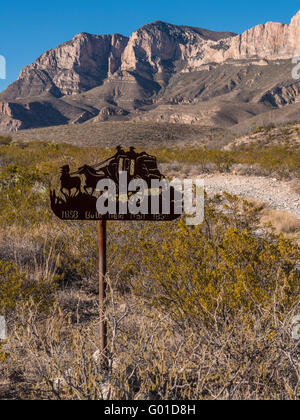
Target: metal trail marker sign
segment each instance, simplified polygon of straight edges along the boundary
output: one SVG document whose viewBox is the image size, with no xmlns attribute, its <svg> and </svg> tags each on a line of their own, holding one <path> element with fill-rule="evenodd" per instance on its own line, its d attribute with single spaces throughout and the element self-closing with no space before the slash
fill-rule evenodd
<svg viewBox="0 0 300 420">
<path fill-rule="evenodd" d="M 174 187 L 169 188 L 167 195 L 163 193 L 164 187 L 167 182 L 165 177 L 159 171 L 156 158 L 144 152 L 138 154 L 132 146 L 128 152 L 118 145 L 115 155 L 97 165 L 91 166 L 85 165 L 79 168 L 74 172 L 70 173 L 70 166 L 67 164 L 60 168 L 60 186 L 59 191 L 51 190 L 50 195 L 51 207 L 56 216 L 62 220 L 71 220 L 98 221 L 99 265 L 99 300 L 100 322 L 100 351 L 103 356 L 107 348 L 107 337 L 106 324 L 104 318 L 104 304 L 106 289 L 105 277 L 106 273 L 106 221 L 151 221 L 156 222 L 177 220 L 181 212 L 177 209 L 182 207 L 182 195 L 177 196 Z"/>
<path fill-rule="evenodd" d="M 175 220 L 179 215 L 175 211 L 176 204 L 175 190 L 170 188 L 169 208 L 164 212 L 165 199 L 159 190 L 166 179 L 160 172 L 157 166 L 156 158 L 146 153 L 136 153 L 133 147 L 127 153 L 119 145 L 116 154 L 105 161 L 93 166 L 84 165 L 71 174 L 69 165 L 61 166 L 60 181 L 61 185 L 59 193 L 54 190 L 50 192 L 51 206 L 54 213 L 62 220 L 99 220 L 124 221 L 128 220 L 161 221 Z M 99 198 L 99 183 L 114 190 L 106 197 L 113 211 L 97 211 L 97 204 Z M 127 204 L 132 202 L 134 198 L 142 204 L 139 211 L 130 211 Z M 143 196 L 138 198 L 134 196 L 131 186 L 135 189 L 143 190 Z M 153 211 L 153 201 L 156 201 L 156 209 Z M 81 175 L 84 179 L 84 184 L 82 185 Z M 101 193 L 106 192 L 104 187 Z"/>
</svg>

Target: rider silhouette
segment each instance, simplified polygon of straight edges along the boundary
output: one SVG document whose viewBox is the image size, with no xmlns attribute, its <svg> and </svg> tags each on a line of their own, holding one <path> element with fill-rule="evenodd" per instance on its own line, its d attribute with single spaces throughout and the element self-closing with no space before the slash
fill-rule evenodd
<svg viewBox="0 0 300 420">
<path fill-rule="evenodd" d="M 123 158 L 127 156 L 127 154 L 120 145 L 115 149 L 117 149 L 117 153 L 112 157 L 107 167 L 105 172 L 109 175 L 109 177 L 115 181 L 116 182 L 118 182 L 118 175 L 119 163 L 119 159 L 123 157 Z"/>
<path fill-rule="evenodd" d="M 116 149 L 117 149 L 117 153 L 112 157 L 116 159 L 117 159 L 122 156 L 126 156 L 126 152 L 123 150 L 122 146 L 118 145 Z"/>
<path fill-rule="evenodd" d="M 130 147 L 130 151 L 128 153 L 127 151 L 127 156 L 129 159 L 133 159 L 136 160 L 136 159 L 139 155 L 139 154 L 135 152 L 135 147 Z"/>
</svg>

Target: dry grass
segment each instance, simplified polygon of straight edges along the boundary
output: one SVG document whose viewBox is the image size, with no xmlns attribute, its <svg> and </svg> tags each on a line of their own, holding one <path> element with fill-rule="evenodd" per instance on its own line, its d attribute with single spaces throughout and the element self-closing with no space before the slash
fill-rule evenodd
<svg viewBox="0 0 300 420">
<path fill-rule="evenodd" d="M 159 399 L 178 400 L 188 399 L 211 400 L 297 400 L 299 396 L 299 366 L 297 360 L 297 344 L 290 339 L 291 320 L 300 309 L 295 306 L 290 313 L 280 314 L 277 309 L 278 302 L 274 302 L 275 309 L 270 307 L 260 318 L 254 315 L 246 323 L 242 313 L 229 325 L 219 324 L 220 319 L 212 320 L 213 330 L 203 325 L 197 331 L 185 325 L 180 329 L 164 315 L 148 306 L 141 300 L 130 297 L 126 299 L 126 304 L 116 296 L 109 295 L 110 302 L 107 313 L 110 341 L 110 371 L 108 376 L 95 361 L 93 355 L 98 346 L 98 324 L 96 319 L 83 323 L 81 319 L 82 309 L 78 310 L 79 317 L 73 321 L 56 306 L 46 318 L 37 313 L 34 306 L 20 307 L 17 322 L 9 342 L 10 355 L 5 366 L 9 373 L 8 379 L 3 379 L 1 398 L 68 400 L 122 399 L 129 400 Z"/>
<path fill-rule="evenodd" d="M 263 214 L 262 221 L 265 224 L 271 224 L 277 233 L 281 233 L 285 234 L 289 238 L 295 238 L 300 244 L 300 219 L 299 219 L 287 212 L 266 209 Z"/>
</svg>

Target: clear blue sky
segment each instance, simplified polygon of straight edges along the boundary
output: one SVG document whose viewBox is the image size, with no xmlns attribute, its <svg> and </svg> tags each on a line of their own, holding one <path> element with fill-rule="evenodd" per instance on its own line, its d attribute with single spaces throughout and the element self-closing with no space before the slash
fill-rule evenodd
<svg viewBox="0 0 300 420">
<path fill-rule="evenodd" d="M 86 32 L 98 34 L 113 33 L 128 35 L 142 25 L 157 20 L 161 20 L 172 23 L 200 27 L 220 31 L 231 31 L 239 33 L 257 24 L 269 21 L 277 21 L 288 23 L 293 15 L 300 9 L 299 0 L 291 0 L 287 2 L 272 0 L 253 0 L 246 3 L 240 0 L 230 1 L 172 0 L 152 0 L 148 2 L 135 0 L 121 0 L 103 1 L 99 0 L 73 1 L 67 0 L 37 1 L 14 1 L 2 1 L 0 11 L 1 20 L 0 29 L 0 54 L 5 56 L 7 63 L 7 80 L 0 80 L 0 91 L 17 78 L 22 67 L 32 62 L 45 51 L 56 46 L 61 43 L 70 39 L 79 32 Z"/>
</svg>

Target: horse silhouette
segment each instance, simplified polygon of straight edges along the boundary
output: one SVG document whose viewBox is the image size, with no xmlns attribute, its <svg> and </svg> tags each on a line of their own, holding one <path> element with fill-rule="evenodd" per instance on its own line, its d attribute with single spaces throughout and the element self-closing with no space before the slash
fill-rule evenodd
<svg viewBox="0 0 300 420">
<path fill-rule="evenodd" d="M 103 168 L 103 173 L 101 174 L 95 170 L 95 169 L 87 165 L 85 165 L 80 168 L 79 169 L 77 173 L 85 176 L 85 182 L 84 191 L 89 195 L 93 195 L 96 189 L 96 187 L 99 181 L 108 177 L 108 175 L 104 169 Z M 91 189 L 91 191 L 88 190 Z"/>
<path fill-rule="evenodd" d="M 70 169 L 69 165 L 64 165 L 66 166 L 61 167 L 61 178 L 60 176 L 61 187 L 60 192 L 67 198 L 74 197 L 78 195 L 80 193 L 81 181 L 80 177 L 71 177 L 70 174 Z M 73 189 L 77 189 L 74 195 L 72 197 L 72 191 Z M 69 194 L 67 194 L 63 191 L 67 190 Z"/>
</svg>

